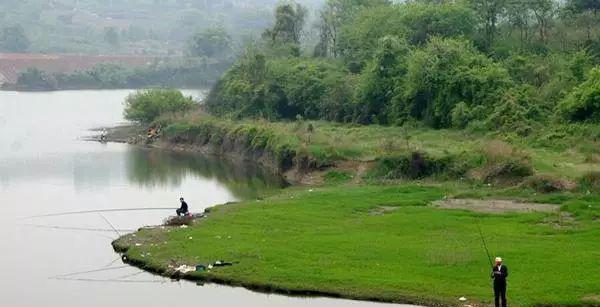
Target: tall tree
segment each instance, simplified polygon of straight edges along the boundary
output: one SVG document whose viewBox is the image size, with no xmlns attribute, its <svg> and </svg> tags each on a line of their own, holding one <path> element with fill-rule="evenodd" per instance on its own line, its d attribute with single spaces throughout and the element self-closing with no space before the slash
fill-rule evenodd
<svg viewBox="0 0 600 307">
<path fill-rule="evenodd" d="M 530 4 L 531 9 L 537 21 L 537 24 L 540 42 L 544 44 L 548 43 L 549 31 L 554 15 L 556 11 L 555 8 L 555 2 L 552 0 L 532 0 Z"/>
<path fill-rule="evenodd" d="M 5 27 L 0 33 L 0 49 L 10 52 L 25 52 L 30 46 L 30 41 L 26 35 L 24 29 L 20 25 Z"/>
<path fill-rule="evenodd" d="M 299 44 L 300 42 L 307 12 L 306 8 L 292 0 L 279 3 L 275 10 L 275 21 L 274 25 L 263 32 L 263 37 L 273 43 L 286 43 Z"/>
<path fill-rule="evenodd" d="M 506 7 L 507 0 L 468 0 L 471 6 L 478 14 L 483 25 L 484 33 L 484 38 L 485 48 L 489 50 L 493 45 L 495 41 L 498 30 L 497 27 L 499 18 L 504 11 Z"/>
<path fill-rule="evenodd" d="M 329 55 L 336 57 L 339 55 L 337 43 L 342 25 L 346 24 L 352 20 L 358 13 L 361 9 L 383 5 L 389 5 L 389 0 L 327 0 L 324 7 L 321 11 L 319 17 L 319 24 L 320 40 L 317 47 L 316 53 L 324 56 Z"/>
<path fill-rule="evenodd" d="M 116 28 L 112 27 L 108 27 L 104 29 L 104 38 L 105 42 L 106 42 L 113 47 L 117 47 L 120 45 L 120 41 L 119 34 Z"/>
<path fill-rule="evenodd" d="M 191 54 L 195 56 L 216 57 L 222 58 L 226 57 L 230 54 L 232 45 L 232 39 L 223 27 L 218 28 L 209 28 L 194 35 L 190 43 L 189 50 Z"/>
</svg>

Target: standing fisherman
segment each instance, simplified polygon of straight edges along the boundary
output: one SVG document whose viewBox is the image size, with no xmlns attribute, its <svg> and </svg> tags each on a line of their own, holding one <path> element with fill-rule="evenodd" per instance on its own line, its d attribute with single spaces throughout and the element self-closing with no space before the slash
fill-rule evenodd
<svg viewBox="0 0 600 307">
<path fill-rule="evenodd" d="M 507 307 L 506 292 L 507 284 L 506 279 L 508 276 L 508 270 L 506 266 L 502 264 L 502 258 L 496 256 L 495 261 L 495 265 L 492 269 L 491 277 L 494 281 L 494 289 L 495 303 L 495 307 L 500 307 L 500 298 L 502 301 L 502 307 Z"/>
</svg>

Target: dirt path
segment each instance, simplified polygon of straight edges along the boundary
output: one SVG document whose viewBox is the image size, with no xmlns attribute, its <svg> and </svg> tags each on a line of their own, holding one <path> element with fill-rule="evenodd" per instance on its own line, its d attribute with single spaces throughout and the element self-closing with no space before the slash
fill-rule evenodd
<svg viewBox="0 0 600 307">
<path fill-rule="evenodd" d="M 512 200 L 492 200 L 470 199 L 446 199 L 448 200 L 437 201 L 433 202 L 433 206 L 445 209 L 464 209 L 478 212 L 493 213 L 516 212 L 555 212 L 559 210 L 559 205 L 520 202 Z"/>
</svg>

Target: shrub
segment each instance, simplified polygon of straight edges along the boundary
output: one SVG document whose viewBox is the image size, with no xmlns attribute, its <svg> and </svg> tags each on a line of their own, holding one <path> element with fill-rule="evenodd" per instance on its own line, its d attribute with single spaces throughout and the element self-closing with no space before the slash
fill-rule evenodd
<svg viewBox="0 0 600 307">
<path fill-rule="evenodd" d="M 580 121 L 600 122 L 600 68 L 597 67 L 591 70 L 588 74 L 587 80 L 576 87 L 573 90 L 559 105 L 559 109 L 565 119 L 572 121 Z"/>
<path fill-rule="evenodd" d="M 180 91 L 169 89 L 151 89 L 137 92 L 129 95 L 126 99 L 124 113 L 126 119 L 146 123 L 152 122 L 161 115 L 168 113 L 181 112 L 190 110 L 196 104 L 191 97 L 185 97 Z"/>
<path fill-rule="evenodd" d="M 506 143 L 501 141 L 494 141 L 486 143 L 482 147 L 481 152 L 483 160 L 482 166 L 476 169 L 471 172 L 472 177 L 487 183 L 509 183 L 515 181 L 519 181 L 526 177 L 533 175 L 533 169 L 529 156 Z"/>
<path fill-rule="evenodd" d="M 353 178 L 352 174 L 346 171 L 330 171 L 326 173 L 324 177 L 324 181 L 329 184 L 337 184 L 344 183 L 349 181 Z"/>
<path fill-rule="evenodd" d="M 547 193 L 558 192 L 568 190 L 573 186 L 568 182 L 546 174 L 537 175 L 531 176 L 525 179 L 522 186 L 528 187 L 538 192 L 543 193 Z"/>
<path fill-rule="evenodd" d="M 547 113 L 546 109 L 538 97 L 538 95 L 533 87 L 528 85 L 524 85 L 512 88 L 505 93 L 500 103 L 496 105 L 492 112 L 486 120 L 487 126 L 490 130 L 499 130 L 507 132 L 514 132 L 521 136 L 525 136 L 531 133 L 532 127 L 536 120 L 541 120 L 545 117 Z"/>
<path fill-rule="evenodd" d="M 435 158 L 420 152 L 413 152 L 406 155 L 384 157 L 379 159 L 372 175 L 376 177 L 387 179 L 421 179 L 426 177 L 448 173 L 452 168 L 454 160 L 452 157 Z"/>
<path fill-rule="evenodd" d="M 579 188 L 583 190 L 592 191 L 596 191 L 600 190 L 600 172 L 598 171 L 591 171 L 582 176 L 578 181 Z"/>
<path fill-rule="evenodd" d="M 456 104 L 451 113 L 452 127 L 460 129 L 465 129 L 468 124 L 471 118 L 470 117 L 470 112 L 468 107 L 465 102 L 458 102 L 460 103 Z"/>
</svg>

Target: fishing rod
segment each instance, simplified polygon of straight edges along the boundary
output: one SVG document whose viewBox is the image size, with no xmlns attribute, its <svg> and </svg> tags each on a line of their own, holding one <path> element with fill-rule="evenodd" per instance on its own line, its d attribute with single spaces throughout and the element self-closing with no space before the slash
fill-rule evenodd
<svg viewBox="0 0 600 307">
<path fill-rule="evenodd" d="M 165 281 L 161 280 L 142 280 L 120 279 L 102 279 L 82 278 L 51 278 L 56 280 L 71 281 L 93 282 L 104 282 L 109 283 L 107 282 L 124 283 L 165 283 Z"/>
<path fill-rule="evenodd" d="M 479 219 L 476 223 L 479 231 L 480 237 L 482 241 L 484 249 L 485 249 L 486 253 L 490 266 L 491 267 L 493 267 L 493 265 L 489 251 L 480 225 Z"/>
<path fill-rule="evenodd" d="M 120 238 L 121 234 L 107 218 L 103 215 L 101 214 L 103 213 L 98 213 L 106 222 L 114 231 Z"/>
<path fill-rule="evenodd" d="M 22 218 L 23 219 L 29 219 L 47 217 L 63 216 L 70 215 L 87 214 L 107 212 L 116 212 L 139 211 L 163 210 L 173 210 L 176 208 L 170 207 L 150 207 L 146 208 L 124 208 L 102 209 L 98 209 L 82 211 L 76 211 L 56 213 L 45 214 L 39 215 L 35 215 Z"/>
<path fill-rule="evenodd" d="M 31 227 L 40 228 L 52 229 L 65 230 L 84 231 L 95 232 L 114 232 L 114 230 L 113 229 L 101 228 L 95 228 L 77 227 L 73 227 L 54 225 L 29 224 L 24 224 L 22 225 Z M 135 231 L 135 229 L 116 229 L 120 232 L 131 232 Z"/>
</svg>

